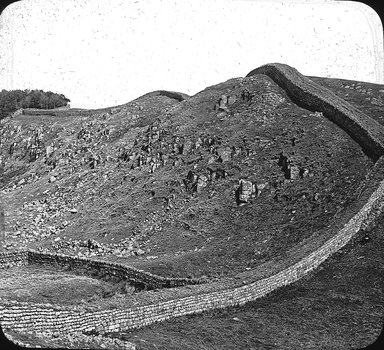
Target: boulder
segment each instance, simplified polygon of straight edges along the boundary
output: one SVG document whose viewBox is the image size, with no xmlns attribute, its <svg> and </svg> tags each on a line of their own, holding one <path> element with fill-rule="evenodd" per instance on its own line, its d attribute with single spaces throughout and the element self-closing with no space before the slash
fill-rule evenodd
<svg viewBox="0 0 384 350">
<path fill-rule="evenodd" d="M 215 110 L 229 111 L 228 110 L 227 104 L 228 102 L 228 97 L 225 95 L 221 95 L 220 99 L 219 100 L 216 104 L 215 106 Z"/>
<path fill-rule="evenodd" d="M 234 104 L 236 101 L 236 96 L 232 95 L 228 97 L 227 103 L 230 105 Z"/>
<path fill-rule="evenodd" d="M 51 156 L 50 155 L 54 152 L 53 146 L 49 145 L 46 147 L 46 156 L 47 158 Z"/>
<path fill-rule="evenodd" d="M 250 202 L 249 201 L 249 200 L 254 193 L 255 191 L 255 187 L 252 182 L 244 179 L 240 179 L 242 180 L 239 180 L 239 187 L 236 194 L 237 194 L 237 201 L 239 205 Z"/>
<path fill-rule="evenodd" d="M 182 146 L 181 150 L 181 154 L 187 154 L 191 151 L 192 147 L 192 142 L 189 140 L 187 140 Z"/>
<path fill-rule="evenodd" d="M 217 153 L 219 156 L 219 160 L 221 160 L 221 162 L 229 161 L 231 159 L 232 153 L 232 149 L 229 147 L 221 147 L 217 149 Z"/>
<path fill-rule="evenodd" d="M 203 175 L 200 175 L 198 178 L 197 183 L 196 190 L 199 194 L 202 190 L 202 189 L 206 187 L 208 183 L 208 179 L 207 176 Z"/>
<path fill-rule="evenodd" d="M 259 197 L 261 195 L 262 191 L 263 191 L 269 187 L 269 183 L 267 182 L 263 183 L 260 183 L 256 185 L 257 196 Z"/>
<path fill-rule="evenodd" d="M 298 166 L 296 166 L 290 165 L 288 171 L 289 179 L 292 180 L 299 178 L 300 172 L 300 170 Z"/>
<path fill-rule="evenodd" d="M 136 256 L 137 255 L 140 256 L 146 253 L 145 252 L 143 249 L 139 248 L 135 251 Z"/>
</svg>

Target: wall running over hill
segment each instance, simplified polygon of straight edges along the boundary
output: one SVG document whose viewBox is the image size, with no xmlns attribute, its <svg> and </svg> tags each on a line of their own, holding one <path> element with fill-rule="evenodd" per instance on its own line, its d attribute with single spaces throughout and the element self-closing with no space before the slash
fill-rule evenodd
<svg viewBox="0 0 384 350">
<path fill-rule="evenodd" d="M 140 302 L 132 301 L 130 307 L 100 310 L 80 310 L 75 307 L 67 307 L 56 305 L 22 303 L 0 300 L 0 318 L 2 327 L 20 331 L 53 332 L 62 332 L 73 333 L 94 330 L 100 333 L 122 329 L 142 327 L 152 323 L 183 315 L 197 313 L 207 310 L 243 304 L 261 297 L 280 287 L 293 283 L 317 267 L 332 254 L 347 244 L 356 233 L 370 223 L 381 211 L 384 205 L 384 182 L 380 177 L 384 167 L 384 158 L 380 158 L 374 168 L 374 179 L 365 189 L 368 198 L 342 228 L 332 238 L 303 258 L 277 273 L 266 278 L 258 279 L 256 271 L 244 282 L 240 279 L 188 286 L 182 286 L 173 290 L 164 289 L 139 293 L 142 297 Z M 305 100 L 307 104 L 325 113 L 334 113 L 333 118 L 353 135 L 365 147 L 372 151 L 375 157 L 379 157 L 383 154 L 384 146 L 383 127 L 378 124 L 378 130 L 372 130 L 376 125 L 371 119 L 333 95 L 325 89 L 309 81 L 294 69 L 284 65 L 273 65 L 253 71 L 250 75 L 269 70 L 279 84 L 297 99 Z M 35 252 L 9 253 L 0 256 L 0 266 L 4 267 L 8 264 L 24 264 L 46 259 L 56 259 L 51 255 L 43 257 Z M 93 264 L 90 259 L 78 259 L 79 264 L 86 263 Z M 361 128 L 363 135 L 356 135 Z M 62 255 L 58 261 L 66 261 Z"/>
<path fill-rule="evenodd" d="M 250 77 L 256 74 L 264 74 L 268 76 L 286 91 L 291 99 L 298 105 L 310 110 L 323 112 L 325 116 L 343 129 L 353 138 L 367 151 L 377 159 L 384 154 L 384 129 L 380 124 L 326 88 L 319 85 L 301 74 L 294 68 L 284 64 L 275 63 L 262 66 L 248 73 L 246 77 Z"/>
</svg>

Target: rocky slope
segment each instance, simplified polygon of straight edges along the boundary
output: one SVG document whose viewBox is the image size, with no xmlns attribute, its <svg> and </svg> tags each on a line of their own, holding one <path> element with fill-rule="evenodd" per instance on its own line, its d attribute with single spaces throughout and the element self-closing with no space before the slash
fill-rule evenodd
<svg viewBox="0 0 384 350">
<path fill-rule="evenodd" d="M 116 260 L 162 275 L 217 278 L 232 275 L 276 258 L 284 257 L 284 252 L 310 236 L 324 234 L 326 227 L 334 222 L 359 194 L 359 186 L 373 164 L 355 141 L 321 114 L 300 108 L 266 75 L 256 75 L 245 78 L 236 78 L 208 88 L 192 97 L 181 94 L 162 92 L 147 94 L 125 105 L 103 110 L 24 114 L 3 122 L 0 131 L 1 194 L 5 217 L 2 250 L 11 250 L 25 247 Z M 328 85 L 335 93 L 348 95 L 358 108 L 364 99 L 377 102 L 381 108 L 383 91 L 377 86 L 354 82 L 353 89 L 363 86 L 356 96 L 344 81 L 316 78 L 318 83 Z M 381 122 L 376 111 L 368 110 L 369 115 Z"/>
</svg>

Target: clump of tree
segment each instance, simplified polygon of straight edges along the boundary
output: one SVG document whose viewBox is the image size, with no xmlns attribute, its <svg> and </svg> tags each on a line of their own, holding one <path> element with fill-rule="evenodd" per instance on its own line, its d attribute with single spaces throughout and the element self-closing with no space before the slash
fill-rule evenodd
<svg viewBox="0 0 384 350">
<path fill-rule="evenodd" d="M 21 108 L 53 109 L 60 107 L 65 106 L 71 101 L 62 94 L 53 93 L 52 91 L 45 92 L 41 90 L 14 90 L 8 91 L 3 89 L 0 93 L 0 119 L 4 118 L 10 114 Z"/>
</svg>

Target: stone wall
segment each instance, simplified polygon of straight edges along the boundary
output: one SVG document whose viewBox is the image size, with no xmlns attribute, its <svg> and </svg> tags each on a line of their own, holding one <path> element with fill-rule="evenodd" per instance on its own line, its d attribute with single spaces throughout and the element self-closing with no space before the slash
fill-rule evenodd
<svg viewBox="0 0 384 350">
<path fill-rule="evenodd" d="M 17 252 L 12 252 L 0 253 L 0 268 L 7 268 L 17 266 L 23 266 L 28 265 L 28 252 L 24 251 L 15 251 Z"/>
<path fill-rule="evenodd" d="M 156 92 L 161 96 L 165 96 L 169 98 L 175 99 L 180 102 L 185 100 L 185 99 L 189 98 L 189 95 L 182 93 L 170 91 L 164 90 L 160 90 Z"/>
<path fill-rule="evenodd" d="M 9 117 L 13 118 L 18 116 L 22 114 L 23 114 L 23 109 L 21 109 L 23 108 L 19 109 L 12 113 L 13 114 Z"/>
<path fill-rule="evenodd" d="M 11 119 L 20 115 L 23 114 L 23 109 L 19 109 L 17 110 L 6 117 L 1 119 L 0 120 L 0 125 L 3 125 L 9 122 Z"/>
<path fill-rule="evenodd" d="M 321 111 L 325 116 L 343 129 L 362 146 L 365 151 L 377 159 L 384 154 L 384 131 L 382 126 L 377 122 L 326 88 L 319 85 L 301 74 L 295 69 L 287 65 L 275 63 L 262 66 L 248 73 L 247 78 L 257 74 L 264 74 L 268 76 L 286 91 L 292 100 L 300 106 L 313 111 Z"/>
<path fill-rule="evenodd" d="M 291 265 L 270 276 L 260 279 L 257 271 L 250 271 L 246 279 L 242 273 L 234 279 L 217 282 L 137 293 L 137 297 L 130 300 L 130 304 L 119 307 L 96 310 L 57 305 L 21 303 L 1 300 L 0 307 L 0 318 L 2 327 L 21 331 L 50 332 L 62 332 L 73 333 L 94 330 L 100 333 L 122 329 L 142 327 L 160 321 L 179 316 L 201 312 L 207 310 L 243 304 L 261 297 L 280 287 L 293 283 L 316 268 L 331 255 L 346 245 L 359 230 L 364 228 L 381 212 L 384 205 L 384 180 L 382 179 L 384 158 L 380 158 L 375 165 L 371 180 L 365 184 L 363 199 L 357 202 L 354 211 L 341 229 L 329 228 L 337 233 L 303 258 L 293 259 Z M 379 158 L 383 153 L 384 147 L 383 127 L 325 89 L 318 86 L 289 66 L 276 64 L 265 66 L 253 71 L 249 75 L 260 73 L 269 75 L 302 105 L 312 109 L 320 110 L 350 133 L 364 148 L 368 149 L 375 158 Z M 3 255 L 0 259 L 3 265 L 9 261 L 13 263 L 19 262 L 40 263 L 56 261 L 60 264 L 69 262 L 80 265 L 93 264 L 98 268 L 107 268 L 84 259 L 50 255 L 33 252 Z M 115 264 L 109 264 L 111 269 L 124 276 L 126 270 Z"/>
<path fill-rule="evenodd" d="M 230 282 L 220 282 L 177 288 L 173 296 L 163 290 L 142 292 L 141 301 L 133 301 L 131 306 L 127 308 L 104 309 L 99 311 L 91 310 L 80 310 L 76 308 L 45 304 L 36 304 L 20 303 L 1 300 L 0 315 L 2 327 L 20 331 L 63 332 L 75 333 L 81 331 L 95 330 L 101 333 L 121 329 L 142 327 L 158 321 L 162 321 L 174 317 L 201 312 L 207 310 L 243 304 L 261 297 L 278 288 L 296 281 L 317 267 L 332 254 L 345 245 L 370 219 L 370 212 L 377 209 L 381 209 L 384 204 L 384 181 L 381 181 L 366 203 L 335 236 L 328 240 L 320 247 L 302 259 L 272 276 L 245 284 L 240 280 L 235 279 Z M 7 258 L 13 261 L 24 258 L 25 262 L 25 255 L 8 253 L 2 257 L 4 262 Z M 37 259 L 36 253 L 32 252 L 31 256 L 33 260 Z M 83 263 L 82 259 L 78 259 L 79 263 Z M 64 258 L 59 256 L 59 260 Z"/>
<path fill-rule="evenodd" d="M 169 278 L 155 275 L 126 265 L 98 260 L 93 260 L 85 258 L 69 256 L 61 254 L 57 254 L 43 253 L 35 251 L 27 251 L 22 253 L 27 254 L 28 260 L 28 264 L 47 264 L 50 266 L 54 265 L 71 269 L 80 270 L 85 270 L 85 274 L 90 275 L 96 273 L 100 277 L 108 275 L 116 280 L 126 280 L 133 284 L 142 286 L 146 289 L 156 289 L 176 287 L 189 284 L 197 284 L 202 283 L 198 280 L 189 278 Z M 2 255 L 0 253 L 0 260 Z"/>
</svg>

